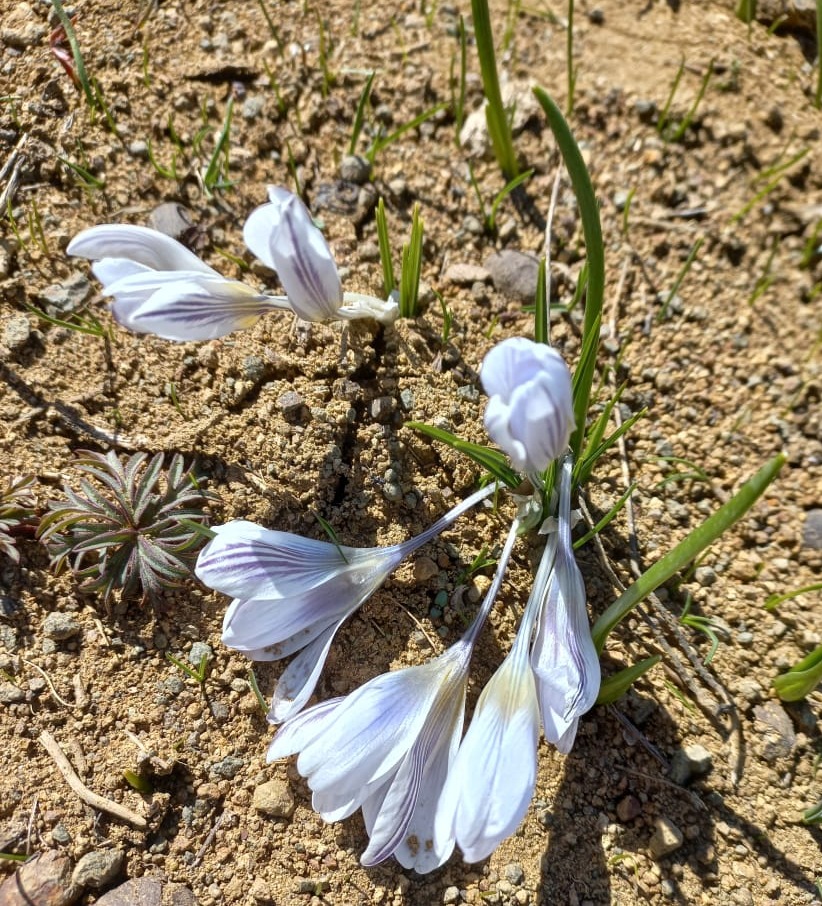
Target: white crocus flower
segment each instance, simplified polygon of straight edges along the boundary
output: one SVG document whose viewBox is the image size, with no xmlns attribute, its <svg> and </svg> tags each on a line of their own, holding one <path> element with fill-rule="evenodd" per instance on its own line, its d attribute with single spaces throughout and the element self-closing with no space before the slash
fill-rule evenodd
<svg viewBox="0 0 822 906">
<path fill-rule="evenodd" d="M 574 427 L 571 374 L 562 357 L 550 346 L 520 337 L 505 340 L 493 347 L 484 359 L 481 370 L 482 383 L 490 398 L 485 411 L 484 420 L 488 434 L 510 457 L 515 468 L 533 476 L 543 472 L 551 461 L 564 454 Z"/>
<path fill-rule="evenodd" d="M 469 728 L 449 772 L 437 807 L 434 840 L 439 841 L 455 838 L 467 862 L 477 862 L 489 856 L 504 839 L 514 832 L 527 811 L 536 784 L 539 713 L 534 677 L 527 657 L 537 606 L 531 598 L 526 607 L 522 622 L 511 650 L 480 694 Z"/>
<path fill-rule="evenodd" d="M 374 297 L 353 293 L 343 292 L 340 278 L 333 255 L 321 231 L 315 226 L 308 210 L 298 197 L 282 187 L 268 186 L 268 193 L 270 201 L 254 210 L 246 221 L 243 231 L 245 243 L 261 261 L 276 272 L 287 294 L 290 305 L 299 317 L 308 321 L 320 321 L 369 317 L 386 324 L 393 322 L 398 315 L 398 306 L 394 300 L 383 301 Z"/>
<path fill-rule="evenodd" d="M 390 547 L 354 548 L 263 528 L 250 522 L 238 520 L 215 528 L 216 535 L 199 554 L 195 573 L 204 584 L 234 598 L 224 617 L 222 642 L 256 660 L 277 660 L 299 652 L 282 674 L 272 701 L 272 717 L 282 722 L 301 710 L 313 691 L 338 628 L 374 592 L 405 557 L 440 533 L 463 513 L 495 491 L 491 485 L 465 499 L 418 536 Z"/>
<path fill-rule="evenodd" d="M 177 241 L 159 231 L 140 226 L 120 224 L 104 224 L 84 230 L 69 243 L 67 254 L 92 259 L 92 272 L 103 285 L 103 294 L 115 297 L 111 312 L 118 323 L 135 332 L 152 334 L 177 341 L 214 339 L 235 331 L 249 328 L 264 314 L 274 309 L 290 308 L 285 298 L 262 294 L 242 282 L 225 278 Z"/>
<path fill-rule="evenodd" d="M 498 591 L 520 526 L 515 520 L 503 550 L 494 580 L 472 625 L 462 639 L 429 663 L 379 675 L 346 697 L 321 703 L 295 716 L 280 729 L 267 752 L 269 762 L 298 752 L 297 767 L 313 791 L 312 807 L 327 821 L 341 820 L 361 807 L 370 841 L 360 861 L 369 867 L 393 855 L 403 866 L 424 874 L 442 865 L 454 849 L 454 834 L 434 832 L 439 797 L 447 778 L 452 775 L 463 724 L 469 661 L 477 638 Z"/>
<path fill-rule="evenodd" d="M 531 654 L 531 662 L 537 682 L 537 691 L 545 736 L 563 754 L 570 752 L 574 742 L 580 717 L 595 704 L 600 689 L 601 673 L 598 655 L 592 639 L 586 607 L 586 593 L 584 581 L 574 556 L 571 535 L 571 507 L 572 460 L 569 455 L 563 461 L 559 478 L 560 490 L 556 532 L 551 534 L 535 580 L 534 590 L 541 599 L 536 631 Z"/>
<path fill-rule="evenodd" d="M 461 735 L 471 645 L 463 640 L 429 663 L 379 675 L 346 697 L 309 708 L 284 725 L 268 749 L 269 762 L 299 752 L 297 767 L 313 791 L 312 806 L 328 822 L 345 818 L 361 806 L 370 840 L 361 860 L 364 865 L 374 865 L 393 854 L 404 867 L 426 873 L 442 864 L 453 852 L 453 837 L 435 844 L 432 831 L 438 795 L 455 754 Z"/>
</svg>

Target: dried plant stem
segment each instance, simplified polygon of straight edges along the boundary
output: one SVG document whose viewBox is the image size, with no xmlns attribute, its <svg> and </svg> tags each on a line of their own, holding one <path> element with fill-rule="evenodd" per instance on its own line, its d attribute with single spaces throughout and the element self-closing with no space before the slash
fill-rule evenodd
<svg viewBox="0 0 822 906">
<path fill-rule="evenodd" d="M 146 820 L 141 816 L 125 807 L 90 790 L 84 785 L 74 770 L 68 759 L 55 739 L 49 732 L 43 731 L 37 739 L 45 749 L 72 790 L 80 799 L 93 808 L 104 812 L 124 821 L 139 830 L 144 830 L 148 827 Z"/>
</svg>

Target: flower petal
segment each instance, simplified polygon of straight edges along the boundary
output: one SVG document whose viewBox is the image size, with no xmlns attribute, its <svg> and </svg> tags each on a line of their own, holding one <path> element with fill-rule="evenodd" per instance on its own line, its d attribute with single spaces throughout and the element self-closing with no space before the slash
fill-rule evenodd
<svg viewBox="0 0 822 906">
<path fill-rule="evenodd" d="M 155 270 L 164 271 L 180 270 L 197 272 L 219 277 L 217 272 L 179 242 L 161 232 L 146 227 L 124 224 L 103 224 L 84 230 L 71 240 L 66 250 L 68 254 L 94 260 L 109 258 L 127 259 Z"/>
<path fill-rule="evenodd" d="M 259 294 L 244 284 L 219 278 L 178 279 L 169 281 L 139 304 L 135 304 L 135 294 L 148 282 L 147 275 L 140 274 L 125 278 L 107 289 L 116 298 L 111 311 L 121 325 L 140 333 L 151 333 L 163 338 L 178 341 L 209 340 L 252 327 L 261 316 L 273 308 L 280 307 L 269 297 Z M 125 294 L 118 299 L 120 291 Z"/>
<path fill-rule="evenodd" d="M 201 552 L 196 563 L 195 573 L 201 582 L 218 591 L 236 598 L 277 598 L 301 592 L 325 582 L 331 577 L 372 556 L 375 564 L 379 562 L 379 549 L 353 549 L 302 537 L 295 534 L 266 529 L 249 521 L 236 520 L 213 528 L 216 535 Z"/>
<path fill-rule="evenodd" d="M 485 357 L 481 371 L 483 385 L 490 397 L 485 416 L 485 423 L 489 436 L 509 454 L 515 467 L 531 473 L 541 473 L 553 459 L 558 458 L 565 450 L 574 427 L 571 374 L 561 356 L 549 346 L 518 337 L 499 342 Z"/>
<path fill-rule="evenodd" d="M 248 246 L 266 264 L 276 270 L 293 309 L 299 317 L 309 321 L 335 320 L 343 299 L 341 282 L 333 256 L 324 237 L 314 224 L 308 211 L 299 198 L 283 189 L 272 186 L 269 190 L 270 203 L 259 207 L 250 215 L 244 227 L 244 238 Z"/>
<path fill-rule="evenodd" d="M 345 790 L 355 790 L 384 777 L 395 768 L 404 755 L 412 746 L 424 723 L 439 688 L 438 675 L 442 667 L 433 661 L 425 665 L 379 675 L 349 695 L 340 707 L 322 739 L 303 749 L 298 760 L 299 772 L 309 778 L 309 784 L 314 791 L 337 786 L 341 793 Z"/>
<path fill-rule="evenodd" d="M 332 623 L 343 620 L 356 610 L 364 599 L 360 586 L 347 590 L 339 585 L 342 580 L 338 578 L 335 582 L 329 582 L 317 589 L 309 589 L 302 594 L 284 598 L 262 598 L 242 599 L 223 625 L 222 641 L 227 646 L 243 652 L 257 652 L 263 649 L 269 649 L 267 660 L 279 660 L 300 645 L 298 636 L 303 635 L 302 645 L 309 644 Z M 365 597 L 371 591 L 365 589 Z"/>
<path fill-rule="evenodd" d="M 106 295 L 106 287 L 113 283 L 126 277 L 145 272 L 158 273 L 153 269 L 126 258 L 104 258 L 92 263 L 91 269 L 97 280 L 102 284 L 104 293 Z"/>
<path fill-rule="evenodd" d="M 335 634 L 349 614 L 346 614 L 342 619 L 332 624 L 315 637 L 289 664 L 279 679 L 273 698 L 268 718 L 271 723 L 279 723 L 287 720 L 298 713 L 312 695 L 328 655 Z"/>
<path fill-rule="evenodd" d="M 341 703 L 345 700 L 344 697 L 336 697 L 320 703 L 302 712 L 280 728 L 267 749 L 266 761 L 270 763 L 296 753 L 322 735 L 327 723 Z"/>
<path fill-rule="evenodd" d="M 453 837 L 459 845 L 467 862 L 485 859 L 521 822 L 533 794 L 536 779 L 539 718 L 533 675 L 516 645 L 482 692 L 471 723 L 449 772 L 437 808 L 434 839 L 441 846 Z"/>
</svg>

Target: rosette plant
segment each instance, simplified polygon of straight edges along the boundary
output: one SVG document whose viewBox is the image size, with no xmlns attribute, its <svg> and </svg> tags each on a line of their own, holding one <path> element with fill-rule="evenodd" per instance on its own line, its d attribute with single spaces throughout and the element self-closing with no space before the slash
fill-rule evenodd
<svg viewBox="0 0 822 906">
<path fill-rule="evenodd" d="M 163 589 L 177 585 L 191 575 L 193 562 L 205 538 L 207 517 L 202 507 L 214 496 L 202 488 L 195 474 L 185 467 L 182 455 L 173 454 L 167 471 L 163 470 L 164 455 L 160 452 L 147 462 L 147 453 L 136 453 L 123 463 L 113 451 L 104 455 L 93 451 L 79 451 L 75 466 L 82 475 L 78 491 L 64 483 L 65 500 L 49 501 L 47 514 L 41 520 L 38 533 L 51 555 L 51 566 L 58 572 L 68 564 L 82 583 L 83 591 L 101 593 L 105 602 L 117 588 L 125 598 L 141 592 L 143 600 L 157 597 Z"/>
</svg>

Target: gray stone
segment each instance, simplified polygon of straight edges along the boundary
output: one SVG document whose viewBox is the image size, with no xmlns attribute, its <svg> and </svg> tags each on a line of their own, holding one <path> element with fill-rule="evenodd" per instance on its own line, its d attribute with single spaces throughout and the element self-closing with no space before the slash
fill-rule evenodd
<svg viewBox="0 0 822 906">
<path fill-rule="evenodd" d="M 48 286 L 40 294 L 41 298 L 48 304 L 62 312 L 72 311 L 82 305 L 91 292 L 92 288 L 91 284 L 84 274 L 78 272 L 73 274 L 61 283 Z"/>
<path fill-rule="evenodd" d="M 122 870 L 124 862 L 124 854 L 119 848 L 89 852 L 79 860 L 72 874 L 72 883 L 79 887 L 90 887 L 98 889 L 110 884 Z"/>
<path fill-rule="evenodd" d="M 0 624 L 0 644 L 8 653 L 12 653 L 16 652 L 19 646 L 17 631 L 14 627 L 3 624 Z"/>
<path fill-rule="evenodd" d="M 6 346 L 10 351 L 15 351 L 21 349 L 28 341 L 31 334 L 31 326 L 28 317 L 22 314 L 10 316 L 4 324 L 3 333 L 2 345 Z"/>
<path fill-rule="evenodd" d="M 649 842 L 649 851 L 653 859 L 657 860 L 675 851 L 682 845 L 684 838 L 682 831 L 666 816 L 656 818 L 654 824 L 655 830 Z"/>
<path fill-rule="evenodd" d="M 17 704 L 25 701 L 25 692 L 20 688 L 12 683 L 2 683 L 0 686 L 0 704 L 5 705 Z"/>
<path fill-rule="evenodd" d="M 473 385 L 464 385 L 457 388 L 457 397 L 462 400 L 473 402 L 477 401 L 479 398 L 479 389 Z"/>
<path fill-rule="evenodd" d="M 213 656 L 213 651 L 209 644 L 199 641 L 193 643 L 188 655 L 188 660 L 194 667 L 199 668 L 204 655 L 208 662 Z"/>
<path fill-rule="evenodd" d="M 415 402 L 415 397 L 413 392 L 410 388 L 405 388 L 400 393 L 400 403 L 404 411 L 409 412 L 414 408 Z"/>
<path fill-rule="evenodd" d="M 291 390 L 283 393 L 277 398 L 277 405 L 285 418 L 289 421 L 296 421 L 300 420 L 306 415 L 308 411 L 301 395 L 295 391 Z"/>
<path fill-rule="evenodd" d="M 265 375 L 267 366 L 262 357 L 255 355 L 251 355 L 244 359 L 242 368 L 244 378 L 257 384 Z"/>
<path fill-rule="evenodd" d="M 754 707 L 755 726 L 756 732 L 754 737 L 756 745 L 762 758 L 770 764 L 781 758 L 789 756 L 796 745 L 796 737 L 790 717 L 781 705 L 774 701 L 768 701 L 763 704 Z"/>
<path fill-rule="evenodd" d="M 516 886 L 522 885 L 525 879 L 525 874 L 522 866 L 518 863 L 513 862 L 506 865 L 504 870 L 505 876 L 510 883 Z"/>
<path fill-rule="evenodd" d="M 390 420 L 396 409 L 396 401 L 393 397 L 383 396 L 374 399 L 371 404 L 371 414 L 373 419 L 379 422 L 385 422 Z"/>
<path fill-rule="evenodd" d="M 641 122 L 646 123 L 651 123 L 655 120 L 657 113 L 657 108 L 656 104 L 653 100 L 639 99 L 634 103 L 634 110 Z"/>
<path fill-rule="evenodd" d="M 677 751 L 672 758 L 669 773 L 671 781 L 680 785 L 684 785 L 694 778 L 706 775 L 712 768 L 712 754 L 701 745 L 693 744 Z"/>
<path fill-rule="evenodd" d="M 802 540 L 802 547 L 806 549 L 815 550 L 822 550 L 822 509 L 811 509 L 807 513 L 803 529 Z"/>
<path fill-rule="evenodd" d="M 176 202 L 168 202 L 160 205 L 153 209 L 148 219 L 150 227 L 172 238 L 179 240 L 193 228 L 193 222 L 187 209 L 182 205 Z"/>
<path fill-rule="evenodd" d="M 256 787 L 253 794 L 252 804 L 255 810 L 267 816 L 278 818 L 291 818 L 296 808 L 296 803 L 288 782 L 275 778 Z"/>
<path fill-rule="evenodd" d="M 128 144 L 127 148 L 128 152 L 132 157 L 143 158 L 148 158 L 148 143 L 142 140 L 137 140 Z"/>
<path fill-rule="evenodd" d="M 57 823 L 51 831 L 52 840 L 59 845 L 66 845 L 70 843 L 72 839 L 71 835 L 62 823 Z"/>
<path fill-rule="evenodd" d="M 442 901 L 445 906 L 451 906 L 454 904 L 459 903 L 460 899 L 460 895 L 459 888 L 453 885 L 446 888 L 443 893 L 443 897 Z"/>
<path fill-rule="evenodd" d="M 145 876 L 140 878 L 129 880 L 108 892 L 97 900 L 97 906 L 162 906 L 162 898 L 163 884 L 159 879 Z"/>
<path fill-rule="evenodd" d="M 72 614 L 60 612 L 52 612 L 48 614 L 43 622 L 42 629 L 44 635 L 49 639 L 56 641 L 64 641 L 77 635 L 81 632 L 82 627 L 76 617 Z"/>
<path fill-rule="evenodd" d="M 260 95 L 253 95 L 246 98 L 242 106 L 242 115 L 245 120 L 253 120 L 257 118 L 263 110 L 265 105 L 265 98 Z"/>
<path fill-rule="evenodd" d="M 490 273 L 496 290 L 505 297 L 525 303 L 530 304 L 534 302 L 536 291 L 539 265 L 536 257 L 520 252 L 512 250 L 502 250 L 501 252 L 493 254 L 486 260 L 485 265 Z"/>
<path fill-rule="evenodd" d="M 366 159 L 358 155 L 345 155 L 342 159 L 340 166 L 340 175 L 342 180 L 354 183 L 358 185 L 362 185 L 368 182 L 371 172 L 371 166 Z"/>
<path fill-rule="evenodd" d="M 444 280 L 455 285 L 469 287 L 478 282 L 483 284 L 487 282 L 492 278 L 488 268 L 466 263 L 455 263 L 446 270 L 444 276 Z"/>
<path fill-rule="evenodd" d="M 711 586 L 716 582 L 718 577 L 716 572 L 711 566 L 701 566 L 696 569 L 695 574 L 696 581 L 703 587 L 707 587 Z"/>
<path fill-rule="evenodd" d="M 245 760 L 237 756 L 227 756 L 223 759 L 211 766 L 210 773 L 224 779 L 233 779 L 242 769 L 245 765 Z"/>
</svg>

